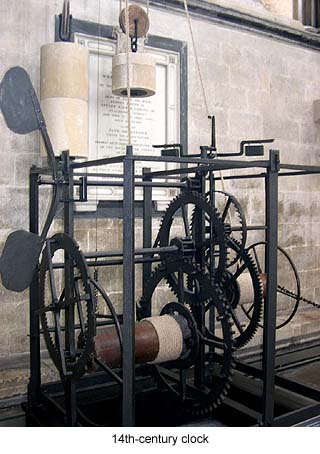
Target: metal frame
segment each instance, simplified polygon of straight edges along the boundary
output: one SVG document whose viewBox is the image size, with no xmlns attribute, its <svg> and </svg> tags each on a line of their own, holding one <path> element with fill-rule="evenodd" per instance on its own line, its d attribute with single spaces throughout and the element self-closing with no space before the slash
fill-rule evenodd
<svg viewBox="0 0 320 454">
<path fill-rule="evenodd" d="M 280 176 L 319 174 L 320 167 L 312 166 L 280 164 L 279 151 L 270 150 L 269 160 L 247 161 L 226 160 L 203 157 L 154 157 L 134 155 L 132 146 L 127 146 L 126 154 L 116 157 L 84 162 L 71 161 L 67 151 L 62 154 L 59 165 L 63 176 L 57 184 L 63 185 L 64 223 L 64 231 L 73 237 L 74 213 L 74 188 L 85 184 L 94 185 L 99 182 L 89 179 L 95 177 L 94 173 L 90 174 L 90 167 L 123 163 L 123 174 L 118 175 L 117 185 L 123 186 L 123 250 L 115 252 L 107 251 L 84 253 L 89 266 L 109 266 L 123 264 L 123 348 L 122 405 L 123 423 L 127 427 L 135 425 L 136 368 L 134 355 L 135 295 L 135 264 L 143 262 L 143 284 L 150 276 L 152 262 L 158 260 L 154 255 L 157 249 L 152 247 L 151 241 L 152 235 L 152 189 L 160 184 L 157 180 L 166 176 L 168 180 L 160 185 L 167 187 L 179 187 L 185 189 L 186 183 L 181 180 L 187 175 L 197 175 L 201 180 L 200 191 L 205 192 L 205 179 L 209 180 L 211 189 L 219 178 L 214 175 L 217 170 L 248 169 L 257 169 L 257 174 L 235 175 L 227 179 L 263 178 L 265 182 L 266 226 L 250 227 L 265 230 L 267 239 L 266 268 L 269 277 L 267 287 L 264 327 L 262 369 L 239 361 L 236 362 L 236 369 L 242 374 L 246 374 L 262 380 L 263 390 L 259 409 L 252 409 L 230 400 L 230 405 L 247 415 L 258 415 L 255 423 L 266 426 L 295 424 L 320 413 L 320 391 L 280 377 L 275 374 L 276 343 L 276 299 L 277 277 L 278 209 L 278 180 Z M 41 384 L 40 345 L 38 279 L 36 275 L 30 287 L 30 380 L 28 390 L 28 413 L 36 412 L 40 404 L 52 406 L 55 402 L 45 391 L 46 387 Z M 48 169 L 41 169 L 32 167 L 30 175 L 30 231 L 37 233 L 39 228 L 39 186 L 55 184 L 48 177 Z M 275 387 L 279 387 L 299 395 L 313 399 L 316 403 L 275 417 Z M 73 380 L 67 380 L 65 387 L 65 409 L 59 410 L 66 418 L 65 423 L 72 426 L 80 423 L 76 405 L 78 384 Z M 135 249 L 135 218 L 134 191 L 135 186 L 142 186 L 144 191 L 143 206 L 143 249 Z M 146 167 L 142 175 L 135 175 L 135 165 L 137 161 L 148 163 L 156 161 L 180 163 L 179 168 L 154 173 Z M 72 278 L 72 272 L 66 256 L 64 265 L 67 280 Z M 98 174 L 106 178 L 99 185 L 115 184 L 109 180 L 110 174 Z M 65 330 L 74 329 L 72 313 Z M 175 252 L 175 246 L 169 246 L 165 250 Z M 87 169 L 86 179 L 83 178 L 83 169 Z M 82 194 L 86 193 L 86 188 L 82 188 Z M 201 383 L 201 370 L 198 378 Z M 182 165 L 191 165 L 182 169 Z"/>
</svg>

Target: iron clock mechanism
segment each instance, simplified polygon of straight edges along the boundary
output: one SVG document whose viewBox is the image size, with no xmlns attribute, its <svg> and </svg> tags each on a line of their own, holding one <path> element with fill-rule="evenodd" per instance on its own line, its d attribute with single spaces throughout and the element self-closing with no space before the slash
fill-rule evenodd
<svg viewBox="0 0 320 454">
<path fill-rule="evenodd" d="M 187 412 L 197 415 L 202 415 L 210 413 L 220 404 L 228 392 L 233 374 L 233 356 L 234 348 L 232 322 L 224 295 L 220 288 L 217 284 L 212 285 L 208 277 L 193 264 L 186 260 L 166 260 L 155 269 L 150 278 L 146 283 L 138 308 L 139 320 L 146 316 L 161 311 L 159 304 L 159 293 L 170 299 L 175 298 L 176 302 L 172 303 L 172 311 L 176 310 L 178 304 L 182 306 L 184 311 L 189 312 L 196 327 L 197 335 L 193 337 L 193 351 L 186 361 L 163 364 L 154 368 L 154 372 L 161 386 L 172 394 Z M 215 335 L 208 336 L 205 327 L 205 307 L 209 302 L 215 310 Z M 194 291 L 194 296 L 199 298 L 197 309 L 193 309 L 188 303 L 190 299 L 184 291 L 185 283 L 188 278 L 198 282 L 198 289 Z M 180 291 L 177 295 L 171 287 L 171 295 L 163 292 L 162 282 L 169 283 L 172 275 L 178 276 L 178 286 Z M 163 304 L 163 298 L 160 298 L 161 304 Z"/>
<path fill-rule="evenodd" d="M 206 272 L 205 263 L 201 264 L 201 257 L 210 244 L 215 258 L 215 280 L 218 280 L 225 270 L 227 259 L 227 252 L 225 232 L 225 227 L 218 213 L 208 202 L 204 197 L 195 192 L 188 192 L 186 191 L 175 198 L 168 207 L 162 219 L 159 231 L 155 242 L 155 246 L 165 247 L 182 241 L 184 244 L 192 242 L 194 250 L 193 257 L 193 263 L 200 267 L 202 272 Z M 199 293 L 202 295 L 197 282 L 192 276 L 188 276 L 184 284 L 184 290 L 186 302 L 190 304 L 200 302 L 204 299 L 199 299 Z M 206 216 L 210 221 L 212 231 L 210 238 L 203 239 L 203 234 L 194 225 L 194 218 L 192 214 L 195 210 L 203 216 Z M 170 287 L 176 295 L 179 292 L 177 275 L 174 273 L 166 275 L 166 279 Z M 160 254 L 161 260 L 170 260 L 171 254 Z M 181 234 L 181 230 L 183 235 L 177 236 L 177 232 Z"/>
</svg>

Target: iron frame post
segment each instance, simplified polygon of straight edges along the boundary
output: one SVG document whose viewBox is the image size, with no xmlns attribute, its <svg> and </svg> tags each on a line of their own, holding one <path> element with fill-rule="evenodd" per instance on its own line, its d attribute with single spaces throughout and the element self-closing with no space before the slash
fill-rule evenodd
<svg viewBox="0 0 320 454">
<path fill-rule="evenodd" d="M 204 365 L 205 361 L 205 346 L 203 343 L 199 348 L 198 358 L 195 363 L 194 382 L 197 386 L 203 387 L 205 380 L 205 369 Z M 196 221 L 196 238 L 197 242 L 202 243 L 205 241 L 205 213 L 199 210 Z M 199 330 L 203 336 L 205 333 L 205 310 L 202 304 L 196 310 L 195 314 L 195 319 L 197 323 Z M 205 197 L 206 189 L 206 174 L 200 171 L 196 173 L 196 177 L 199 181 L 200 185 L 199 190 L 199 194 Z M 196 261 L 201 266 L 201 270 L 205 270 L 206 263 L 205 248 L 203 248 L 196 255 Z M 206 158 L 206 152 L 203 148 L 201 151 L 201 156 L 203 159 Z"/>
<path fill-rule="evenodd" d="M 135 424 L 135 265 L 134 261 L 135 255 L 134 251 L 135 235 L 135 231 L 134 226 L 135 222 L 134 209 L 134 171 L 135 167 L 133 157 L 133 149 L 131 145 L 127 145 L 126 154 L 123 164 L 124 176 L 123 201 L 123 334 L 123 373 L 122 406 L 122 424 L 126 427 L 133 427 Z"/>
<path fill-rule="evenodd" d="M 152 186 L 149 186 L 144 186 L 143 189 L 143 248 L 152 248 Z M 152 262 L 148 263 L 143 263 L 142 288 L 144 289 L 147 281 L 150 277 L 152 269 Z M 148 174 L 150 173 L 151 169 L 149 168 L 143 168 L 143 182 L 149 182 L 152 184 L 152 180 Z M 145 315 L 147 317 L 151 316 L 151 307 L 149 307 Z M 147 254 L 144 258 L 148 258 Z M 148 257 L 152 257 L 152 253 L 150 256 Z"/>
<path fill-rule="evenodd" d="M 30 374 L 28 386 L 28 405 L 31 407 L 38 406 L 40 401 L 41 375 L 40 341 L 40 321 L 38 312 L 39 306 L 39 289 L 38 266 L 37 268 L 29 288 L 30 294 L 29 310 L 30 324 L 30 337 L 29 341 L 30 349 Z M 35 173 L 32 168 L 29 177 L 29 229 L 31 233 L 39 234 L 39 187 L 38 183 L 39 173 Z"/>
<path fill-rule="evenodd" d="M 70 353 L 70 359 L 75 358 L 75 352 L 76 348 L 74 334 L 74 327 L 75 321 L 73 292 L 74 272 L 73 263 L 72 259 L 65 253 L 64 261 L 65 261 L 64 273 L 65 285 L 65 300 L 66 304 L 65 315 L 65 338 L 66 348 Z M 62 153 L 62 165 L 65 184 L 63 193 L 64 201 L 64 233 L 74 238 L 74 182 L 73 169 L 70 165 L 70 159 L 69 152 L 67 151 Z M 71 377 L 66 376 L 64 385 L 65 391 L 66 426 L 76 426 L 77 422 L 77 406 L 76 381 Z"/>
<path fill-rule="evenodd" d="M 263 391 L 262 402 L 263 406 L 262 417 L 262 424 L 266 426 L 272 425 L 274 417 L 275 365 L 276 339 L 276 320 L 277 298 L 277 258 L 278 236 L 278 173 L 280 169 L 279 151 L 274 150 L 270 150 L 269 161 L 270 165 L 267 170 L 265 191 L 266 205 L 266 211 L 267 241 L 265 258 L 266 260 L 266 272 L 268 277 L 264 310 L 263 337 L 263 357 L 262 361 L 263 371 Z"/>
</svg>

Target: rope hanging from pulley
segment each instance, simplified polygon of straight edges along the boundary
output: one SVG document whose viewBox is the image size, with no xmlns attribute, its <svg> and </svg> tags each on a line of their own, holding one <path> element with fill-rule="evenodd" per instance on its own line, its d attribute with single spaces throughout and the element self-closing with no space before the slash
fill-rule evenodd
<svg viewBox="0 0 320 454">
<path fill-rule="evenodd" d="M 127 90 L 127 102 L 128 122 L 128 144 L 131 144 L 131 97 L 130 74 L 130 38 L 129 9 L 128 0 L 125 0 L 125 18 L 126 40 L 126 57 L 127 61 L 126 68 Z"/>
<path fill-rule="evenodd" d="M 96 85 L 97 89 L 96 94 L 96 141 L 96 154 L 95 159 L 98 160 L 99 156 L 99 121 L 100 91 L 99 89 L 100 85 L 100 48 L 101 26 L 101 0 L 99 0 L 98 5 L 98 41 L 97 66 Z M 95 213 L 95 252 L 99 251 L 98 250 L 98 207 L 99 203 L 98 190 L 98 186 L 95 187 L 95 204 L 96 208 Z M 95 282 L 99 282 L 99 269 L 96 265 L 97 261 L 96 257 L 93 273 L 93 277 Z M 99 293 L 96 287 L 94 287 L 95 303 L 98 306 L 99 298 Z M 98 169 L 95 170 L 98 171 Z"/>
<path fill-rule="evenodd" d="M 195 56 L 196 64 L 200 82 L 203 99 L 205 105 L 206 111 L 208 118 L 212 118 L 210 112 L 206 93 L 204 81 L 201 70 L 200 65 L 199 58 L 195 41 L 192 25 L 191 19 L 188 6 L 187 0 L 183 0 L 184 2 L 184 7 L 187 19 L 192 43 L 193 51 Z M 225 184 L 223 176 L 221 169 L 219 172 L 221 181 L 222 190 L 225 192 Z M 228 219 L 231 225 L 230 213 L 228 211 Z"/>
</svg>

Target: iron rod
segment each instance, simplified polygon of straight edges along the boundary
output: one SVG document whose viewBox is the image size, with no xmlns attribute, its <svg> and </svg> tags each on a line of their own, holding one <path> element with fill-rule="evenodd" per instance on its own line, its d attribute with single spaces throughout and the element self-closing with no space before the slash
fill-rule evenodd
<svg viewBox="0 0 320 454">
<path fill-rule="evenodd" d="M 115 156 L 113 157 L 94 160 L 82 162 L 72 162 L 70 166 L 74 169 L 81 168 L 85 168 L 97 166 L 109 165 L 118 163 L 122 163 L 124 161 L 125 157 L 124 155 L 120 156 Z"/>
<path fill-rule="evenodd" d="M 267 228 L 266 261 L 266 272 L 268 276 L 266 298 L 264 309 L 263 352 L 263 408 L 262 421 L 264 425 L 268 426 L 272 425 L 274 416 L 274 398 L 275 376 L 275 359 L 276 325 L 277 293 L 277 257 L 278 235 L 278 182 L 279 160 L 279 152 L 271 149 L 270 154 L 270 166 L 267 171 L 266 184 L 266 220 Z"/>
<path fill-rule="evenodd" d="M 126 427 L 133 427 L 135 424 L 135 282 L 134 249 L 134 170 L 134 161 L 132 158 L 132 146 L 127 146 L 127 154 L 124 160 L 124 183 L 123 206 L 123 304 L 123 331 L 125 335 L 123 338 L 123 378 L 122 401 L 122 424 Z"/>
<path fill-rule="evenodd" d="M 40 332 L 39 315 L 38 311 L 39 307 L 39 285 L 38 272 L 35 272 L 30 287 L 30 302 L 29 306 L 30 328 L 30 337 L 29 341 L 30 347 L 30 376 L 28 386 L 28 403 L 30 407 L 39 405 L 41 381 L 40 339 Z M 31 233 L 39 234 L 39 187 L 37 183 L 38 178 L 38 174 L 31 171 L 29 178 L 29 228 Z"/>
<path fill-rule="evenodd" d="M 156 248 L 148 247 L 137 249 L 134 252 L 135 255 L 147 255 L 157 253 L 173 253 L 178 251 L 180 249 L 176 246 L 163 246 L 165 247 L 160 247 Z M 119 257 L 123 256 L 123 252 L 121 251 L 112 251 L 108 252 L 106 251 L 102 251 L 100 252 L 92 252 L 84 253 L 85 258 L 89 258 L 110 257 Z"/>
<path fill-rule="evenodd" d="M 152 250 L 152 188 L 152 181 L 150 177 L 145 174 L 150 173 L 151 168 L 143 168 L 143 181 L 146 182 L 151 183 L 149 186 L 144 186 L 143 193 L 143 246 L 144 250 Z M 150 277 L 152 269 L 152 266 L 150 261 L 143 263 L 142 284 L 142 288 L 144 289 L 147 282 Z M 151 316 L 151 304 L 145 315 L 147 317 Z M 151 257 L 147 255 L 146 258 L 153 258 Z"/>
<path fill-rule="evenodd" d="M 65 300 L 66 304 L 65 315 L 65 349 L 69 351 L 71 361 L 75 360 L 76 355 L 75 334 L 74 326 L 75 322 L 74 305 L 72 302 L 73 296 L 73 290 L 74 274 L 73 261 L 69 255 L 65 252 L 64 256 L 65 264 L 64 270 L 65 288 Z M 67 183 L 64 188 L 64 233 L 74 238 L 74 219 L 73 212 L 74 210 L 73 195 L 74 186 L 73 185 L 74 178 L 70 158 L 68 152 L 63 152 L 62 155 L 64 178 Z M 73 427 L 77 425 L 77 406 L 76 383 L 72 377 L 66 377 L 64 385 L 65 393 L 66 425 Z"/>
<path fill-rule="evenodd" d="M 122 258 L 120 259 L 109 260 L 105 260 L 95 261 L 97 260 L 88 261 L 87 264 L 88 267 L 93 267 L 95 266 L 100 267 L 118 265 L 123 265 L 123 260 Z M 154 257 L 152 258 L 145 258 L 135 259 L 134 262 L 135 264 L 154 263 L 161 262 L 161 258 Z M 62 269 L 64 268 L 64 264 L 62 263 L 54 263 L 53 265 L 53 269 Z"/>
</svg>

